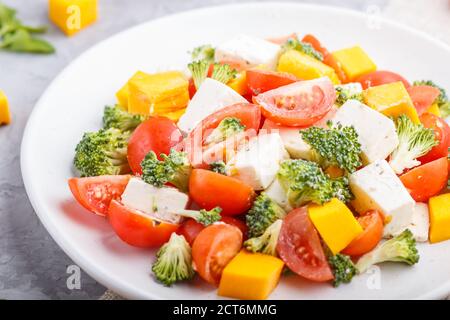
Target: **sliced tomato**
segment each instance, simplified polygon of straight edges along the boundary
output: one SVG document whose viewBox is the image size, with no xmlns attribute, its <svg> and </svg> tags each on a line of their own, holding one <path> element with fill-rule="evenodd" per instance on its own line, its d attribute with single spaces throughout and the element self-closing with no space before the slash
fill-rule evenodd
<svg viewBox="0 0 450 320">
<path fill-rule="evenodd" d="M 178 144 L 183 139 L 181 132 L 173 121 L 164 117 L 152 117 L 140 124 L 133 133 L 128 144 L 128 161 L 134 174 L 142 174 L 141 162 L 150 151 L 154 151 L 159 158 L 161 154 L 169 154 L 171 148 Z"/>
<path fill-rule="evenodd" d="M 266 39 L 266 40 L 275 44 L 281 45 L 285 44 L 288 40 L 293 39 L 297 39 L 297 37 L 296 33 L 292 33 L 292 34 L 285 36 L 275 37 Z"/>
<path fill-rule="evenodd" d="M 422 164 L 435 160 L 448 155 L 448 149 L 450 146 L 450 128 L 446 121 L 439 117 L 433 114 L 425 113 L 420 116 L 420 120 L 424 127 L 428 128 L 433 129 L 435 135 L 435 139 L 440 143 L 434 147 L 426 154 L 418 159 Z"/>
<path fill-rule="evenodd" d="M 424 85 L 419 86 L 410 86 L 407 90 L 413 102 L 418 114 L 421 115 L 428 110 L 440 95 L 440 90 L 435 87 Z"/>
<path fill-rule="evenodd" d="M 190 77 L 189 82 L 188 88 L 190 99 L 192 99 L 196 92 L 196 89 L 195 84 L 192 77 L 191 79 Z"/>
<path fill-rule="evenodd" d="M 363 227 L 364 232 L 357 236 L 341 253 L 352 256 L 359 256 L 371 251 L 375 248 L 382 238 L 384 225 L 383 221 L 383 215 L 376 210 L 372 210 L 367 212 L 363 215 L 358 218 L 359 224 Z"/>
<path fill-rule="evenodd" d="M 301 41 L 307 43 L 311 44 L 312 47 L 317 51 L 322 54 L 323 57 L 327 56 L 330 54 L 329 52 L 321 43 L 316 37 L 311 34 L 306 34 Z"/>
<path fill-rule="evenodd" d="M 202 278 L 209 283 L 215 285 L 219 284 L 222 272 L 225 267 L 237 253 L 241 250 L 243 239 L 242 233 L 237 227 L 222 223 L 217 223 L 207 227 L 197 235 L 192 246 L 192 256 L 195 269 Z"/>
<path fill-rule="evenodd" d="M 267 118 L 278 124 L 289 126 L 308 126 L 313 124 L 325 116 L 330 111 L 336 98 L 334 86 L 328 78 L 324 77 L 319 79 L 297 82 L 260 94 L 253 98 L 254 102 L 261 106 L 263 115 Z"/>
<path fill-rule="evenodd" d="M 243 213 L 250 209 L 254 199 L 255 193 L 252 187 L 234 178 L 210 171 L 202 169 L 194 169 L 191 174 L 189 181 L 189 192 L 192 199 L 201 207 L 210 210 L 218 206 L 222 208 L 222 215 L 238 215 Z"/>
<path fill-rule="evenodd" d="M 322 282 L 332 280 L 334 276 L 328 263 L 317 231 L 309 218 L 306 206 L 292 211 L 286 216 L 283 222 L 280 233 L 277 246 L 277 251 L 280 257 L 292 271 L 305 278 L 313 281 Z"/>
<path fill-rule="evenodd" d="M 375 71 L 371 73 L 363 75 L 356 79 L 355 82 L 360 82 L 364 90 L 368 88 L 381 85 L 400 81 L 403 82 L 404 86 L 407 88 L 411 86 L 407 80 L 398 74 L 390 71 L 384 71 L 378 70 L 380 71 Z"/>
<path fill-rule="evenodd" d="M 420 202 L 426 202 L 431 197 L 437 194 L 447 185 L 448 177 L 448 164 L 447 157 L 443 157 L 427 163 L 415 168 L 400 176 L 400 179 L 414 200 Z"/>
<path fill-rule="evenodd" d="M 77 201 L 86 209 L 98 215 L 105 216 L 107 213 L 110 202 L 114 199 L 120 198 L 124 191 L 131 177 L 130 175 L 109 175 L 107 176 L 101 176 L 81 178 L 69 178 L 68 183 L 71 191 Z"/>
<path fill-rule="evenodd" d="M 246 78 L 248 90 L 254 95 L 257 95 L 276 88 L 296 82 L 298 79 L 294 76 L 290 74 L 286 73 L 276 72 L 267 70 L 255 69 L 250 69 L 246 71 Z"/>
<path fill-rule="evenodd" d="M 129 208 L 123 205 L 118 200 L 113 200 L 110 205 L 107 217 L 115 233 L 125 242 L 132 246 L 145 248 L 158 247 L 168 241 L 172 233 L 177 231 L 179 225 L 155 219 L 145 214 Z"/>
</svg>

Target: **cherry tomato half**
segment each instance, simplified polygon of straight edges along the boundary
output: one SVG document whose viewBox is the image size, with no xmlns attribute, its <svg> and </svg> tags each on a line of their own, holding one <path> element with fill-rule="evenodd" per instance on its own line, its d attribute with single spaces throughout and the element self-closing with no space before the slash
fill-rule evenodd
<svg viewBox="0 0 450 320">
<path fill-rule="evenodd" d="M 265 70 L 257 69 L 250 69 L 246 71 L 246 78 L 248 90 L 254 95 L 257 95 L 276 88 L 296 82 L 298 79 L 294 76 L 290 74 Z"/>
<path fill-rule="evenodd" d="M 360 76 L 354 81 L 361 83 L 364 90 L 368 88 L 381 85 L 401 81 L 407 89 L 410 85 L 409 82 L 404 78 L 398 74 L 390 71 L 384 71 L 378 70 L 380 71 L 375 71 L 371 73 Z"/>
<path fill-rule="evenodd" d="M 434 147 L 426 154 L 418 159 L 422 164 L 429 162 L 442 157 L 447 156 L 448 152 L 448 147 L 450 147 L 450 128 L 446 121 L 439 117 L 433 114 L 425 113 L 419 118 L 424 127 L 433 129 L 435 134 L 435 139 L 440 143 Z"/>
<path fill-rule="evenodd" d="M 410 86 L 407 90 L 416 109 L 419 116 L 426 112 L 436 100 L 440 94 L 440 90 L 434 87 L 430 86 L 423 85 L 421 86 Z"/>
</svg>

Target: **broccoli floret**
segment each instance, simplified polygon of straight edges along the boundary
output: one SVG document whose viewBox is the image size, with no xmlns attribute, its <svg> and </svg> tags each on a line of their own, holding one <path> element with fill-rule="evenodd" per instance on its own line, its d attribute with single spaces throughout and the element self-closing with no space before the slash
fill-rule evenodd
<svg viewBox="0 0 450 320">
<path fill-rule="evenodd" d="M 166 285 L 169 286 L 178 281 L 188 280 L 192 279 L 195 273 L 192 264 L 192 259 L 191 248 L 183 236 L 173 232 L 168 242 L 163 245 L 156 254 L 156 261 L 153 263 L 152 270 L 157 280 Z"/>
<path fill-rule="evenodd" d="M 192 168 L 185 152 L 179 152 L 172 149 L 169 155 L 161 154 L 162 160 L 159 160 L 153 151 L 149 152 L 141 163 L 142 171 L 142 179 L 146 182 L 157 187 L 161 187 L 169 182 L 185 193 L 188 189 L 189 178 Z"/>
<path fill-rule="evenodd" d="M 173 212 L 184 217 L 191 218 L 204 225 L 205 226 L 207 226 L 221 220 L 221 216 L 220 214 L 222 210 L 220 207 L 216 207 L 211 210 L 206 210 L 202 209 L 198 211 L 196 210 L 183 210 Z"/>
<path fill-rule="evenodd" d="M 397 174 L 401 174 L 406 169 L 412 168 L 422 163 L 416 159 L 424 155 L 439 142 L 435 139 L 434 131 L 430 128 L 426 128 L 421 124 L 415 124 L 405 115 L 401 115 L 395 121 L 399 142 L 399 144 L 390 157 L 390 165 Z"/>
<path fill-rule="evenodd" d="M 191 53 L 192 61 L 205 60 L 210 63 L 214 63 L 215 49 L 211 45 L 207 44 L 194 48 Z"/>
<path fill-rule="evenodd" d="M 361 102 L 363 102 L 363 96 L 362 92 L 356 92 L 349 87 L 341 86 L 337 86 L 335 87 L 336 95 L 336 99 L 335 104 L 339 106 L 341 106 L 346 102 L 349 100 L 357 100 Z"/>
<path fill-rule="evenodd" d="M 399 235 L 379 245 L 375 249 L 361 257 L 357 262 L 356 267 L 359 273 L 363 273 L 371 267 L 372 265 L 387 261 L 396 262 L 403 262 L 409 265 L 416 264 L 419 260 L 419 255 L 416 246 L 416 242 L 411 231 L 408 228 Z"/>
<path fill-rule="evenodd" d="M 236 78 L 237 73 L 236 69 L 231 68 L 229 64 L 225 64 L 215 63 L 213 69 L 213 71 L 211 77 L 212 78 L 218 81 L 226 84 L 227 83 L 231 80 L 235 78 Z"/>
<path fill-rule="evenodd" d="M 332 269 L 333 275 L 334 275 L 333 286 L 336 287 L 343 283 L 347 283 L 351 282 L 352 278 L 357 274 L 357 270 L 355 266 L 349 256 L 342 254 L 337 254 L 328 258 L 329 263 Z"/>
<path fill-rule="evenodd" d="M 312 57 L 322 62 L 324 58 L 322 54 L 314 49 L 312 45 L 308 43 L 300 41 L 297 39 L 288 39 L 284 45 L 282 47 L 283 51 L 292 50 L 296 50 Z"/>
<path fill-rule="evenodd" d="M 103 121 L 103 129 L 115 128 L 119 129 L 123 131 L 132 131 L 141 123 L 146 119 L 146 116 L 141 115 L 131 114 L 122 109 L 117 105 L 113 106 L 106 106 L 104 110 Z"/>
<path fill-rule="evenodd" d="M 205 140 L 205 144 L 216 143 L 223 141 L 232 136 L 236 134 L 244 131 L 246 127 L 241 123 L 240 119 L 232 117 L 228 117 L 223 119 L 215 129 L 209 134 Z"/>
<path fill-rule="evenodd" d="M 127 152 L 128 140 L 130 136 L 130 132 L 124 132 L 118 129 L 112 128 L 108 129 L 102 129 L 97 132 L 91 132 L 85 133 L 75 149 L 74 165 L 79 171 L 82 177 L 105 175 L 116 175 L 129 173 L 130 169 L 127 158 Z"/>
<path fill-rule="evenodd" d="M 413 85 L 416 86 L 421 85 L 425 85 L 434 87 L 440 90 L 440 94 L 436 101 L 439 107 L 441 112 L 441 116 L 444 118 L 448 116 L 450 116 L 450 102 L 446 93 L 445 89 L 444 89 L 433 82 L 434 81 L 428 80 L 422 80 L 420 81 L 414 81 Z"/>
<path fill-rule="evenodd" d="M 258 237 L 262 235 L 268 227 L 278 219 L 282 219 L 285 217 L 286 213 L 280 206 L 268 197 L 265 193 L 261 193 L 255 200 L 251 208 L 248 212 L 246 216 L 246 223 L 248 227 L 248 233 L 250 238 Z"/>
<path fill-rule="evenodd" d="M 197 90 L 206 78 L 207 77 L 210 64 L 208 61 L 204 60 L 197 60 L 199 61 L 190 62 L 192 63 L 188 64 L 188 68 L 191 72 L 195 87 L 196 87 Z"/>
<path fill-rule="evenodd" d="M 304 141 L 310 145 L 312 149 L 312 159 L 317 162 L 322 166 L 326 168 L 332 166 L 336 166 L 344 170 L 349 173 L 353 172 L 362 165 L 360 157 L 361 150 L 361 146 L 358 140 L 358 134 L 353 126 L 343 126 L 339 123 L 337 126 L 326 128 L 312 127 L 299 131 Z"/>
<path fill-rule="evenodd" d="M 349 181 L 348 177 L 344 176 L 343 177 L 332 179 L 331 180 L 332 187 L 333 191 L 333 197 L 338 199 L 343 202 L 346 203 L 354 199 L 354 196 L 351 191 L 349 185 Z"/>
<path fill-rule="evenodd" d="M 275 256 L 277 255 L 276 246 L 277 248 L 278 239 L 283 221 L 280 219 L 278 219 L 267 228 L 261 236 L 248 239 L 244 244 L 245 248 L 249 251 L 253 252 L 257 252 L 269 255 Z"/>
<path fill-rule="evenodd" d="M 226 175 L 226 164 L 222 161 L 216 161 L 218 162 L 213 162 L 209 164 L 211 172 L 212 171 L 221 174 Z"/>
</svg>

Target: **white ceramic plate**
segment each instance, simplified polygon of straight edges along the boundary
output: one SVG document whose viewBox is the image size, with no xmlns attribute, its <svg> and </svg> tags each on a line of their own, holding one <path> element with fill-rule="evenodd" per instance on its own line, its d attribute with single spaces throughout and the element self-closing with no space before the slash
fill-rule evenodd
<svg viewBox="0 0 450 320">
<path fill-rule="evenodd" d="M 261 37 L 281 36 L 295 31 L 315 34 L 331 50 L 360 44 L 381 68 L 396 71 L 410 79 L 433 79 L 450 89 L 450 80 L 446 66 L 450 58 L 450 49 L 443 44 L 417 32 L 387 21 L 379 21 L 379 25 L 360 13 L 326 7 L 294 4 L 259 3 L 207 8 L 179 14 L 146 23 L 119 34 L 97 45 L 78 58 L 55 79 L 35 107 L 24 134 L 21 163 L 25 186 L 33 206 L 48 231 L 65 252 L 91 276 L 107 287 L 128 298 L 149 299 L 217 299 L 216 290 L 198 280 L 168 288 L 158 284 L 152 279 L 150 270 L 154 252 L 130 247 L 116 237 L 105 219 L 92 215 L 78 205 L 73 199 L 67 185 L 67 179 L 73 175 L 71 166 L 75 147 L 83 132 L 100 128 L 103 106 L 115 102 L 115 93 L 136 70 L 151 71 L 185 68 L 189 58 L 187 51 L 198 45 L 208 43 L 216 44 L 242 32 Z M 399 264 L 384 264 L 379 274 L 358 276 L 351 284 L 335 289 L 329 285 L 311 283 L 294 276 L 285 277 L 271 296 L 272 299 L 379 299 L 440 298 L 450 293 L 450 241 L 434 245 L 420 245 L 421 260 L 416 266 L 410 267 Z"/>
</svg>

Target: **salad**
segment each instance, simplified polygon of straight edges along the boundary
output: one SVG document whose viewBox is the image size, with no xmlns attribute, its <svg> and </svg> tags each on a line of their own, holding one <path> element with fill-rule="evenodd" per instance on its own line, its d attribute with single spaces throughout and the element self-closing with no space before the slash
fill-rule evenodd
<svg viewBox="0 0 450 320">
<path fill-rule="evenodd" d="M 186 70 L 160 72 L 151 74 L 138 70 L 117 93 L 117 104 L 104 109 L 102 129 L 84 134 L 75 149 L 74 164 L 79 176 L 69 179 L 69 187 L 76 200 L 89 211 L 106 218 L 119 238 L 131 246 L 156 249 L 151 276 L 163 285 L 173 286 L 197 276 L 218 289 L 218 295 L 243 299 L 266 299 L 275 288 L 286 271 L 322 285 L 341 286 L 376 265 L 388 261 L 411 266 L 419 262 L 418 242 L 436 243 L 450 239 L 449 149 L 450 141 L 449 115 L 450 103 L 444 89 L 429 80 L 409 81 L 394 72 L 380 70 L 365 51 L 357 46 L 330 52 L 312 35 L 293 35 L 267 40 L 241 35 L 217 46 L 205 45 L 193 49 Z"/>
</svg>

